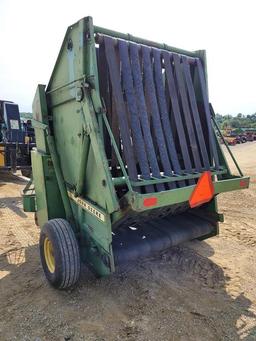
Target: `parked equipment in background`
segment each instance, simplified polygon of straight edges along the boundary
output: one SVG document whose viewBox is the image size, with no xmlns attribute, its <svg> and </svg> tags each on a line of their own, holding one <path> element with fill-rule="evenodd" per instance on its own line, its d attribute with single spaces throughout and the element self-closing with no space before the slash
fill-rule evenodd
<svg viewBox="0 0 256 341">
<path fill-rule="evenodd" d="M 223 140 L 222 138 L 221 143 L 224 143 L 224 139 L 226 143 L 231 146 L 235 146 L 238 142 L 237 143 L 237 138 L 235 137 L 227 136 L 223 136 Z M 240 141 L 239 142 L 240 144 Z"/>
<path fill-rule="evenodd" d="M 222 131 L 223 137 L 225 139 L 220 138 L 220 142 L 223 143 L 224 143 L 224 139 L 227 144 L 233 146 L 237 144 L 241 144 L 246 142 L 248 141 L 248 137 L 246 133 L 239 133 L 234 129 L 228 128 L 230 129 L 224 129 L 226 130 Z"/>
<path fill-rule="evenodd" d="M 249 129 L 245 131 L 245 134 L 248 142 L 249 141 L 251 142 L 256 140 L 256 129 Z"/>
<path fill-rule="evenodd" d="M 78 280 L 80 269 L 80 259 L 85 262 L 100 276 L 110 275 L 119 264 L 156 253 L 183 242 L 194 239 L 205 239 L 218 234 L 218 222 L 224 218 L 217 211 L 216 196 L 222 192 L 247 188 L 249 184 L 249 177 L 244 177 L 227 145 L 229 152 L 238 169 L 239 176 L 232 175 L 213 128 L 219 129 L 215 123 L 213 110 L 208 99 L 205 51 L 190 52 L 95 26 L 89 16 L 68 28 L 48 85 L 38 85 L 33 105 L 33 118 L 37 148 L 32 151 L 33 181 L 26 186 L 23 199 L 25 211 L 36 211 L 37 221 L 41 228 L 40 245 L 41 260 L 46 277 L 52 285 L 58 288 L 67 288 Z"/>
<path fill-rule="evenodd" d="M 34 130 L 30 119 L 25 122 L 21 121 L 18 105 L 12 102 L 0 100 L 0 170 L 3 169 L 11 170 L 12 172 L 16 172 L 16 170 L 20 170 L 24 176 L 30 177 L 31 173 L 31 158 L 30 153 L 31 149 L 35 146 Z"/>
</svg>

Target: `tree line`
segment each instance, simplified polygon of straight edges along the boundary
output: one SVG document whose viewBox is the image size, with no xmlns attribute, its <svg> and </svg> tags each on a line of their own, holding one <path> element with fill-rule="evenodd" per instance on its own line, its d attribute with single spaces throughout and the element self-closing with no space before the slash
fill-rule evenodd
<svg viewBox="0 0 256 341">
<path fill-rule="evenodd" d="M 235 116 L 229 115 L 221 115 L 217 113 L 215 117 L 216 120 L 219 126 L 222 130 L 228 129 L 255 128 L 256 130 L 256 113 L 249 115 L 244 115 L 240 113 Z"/>
</svg>

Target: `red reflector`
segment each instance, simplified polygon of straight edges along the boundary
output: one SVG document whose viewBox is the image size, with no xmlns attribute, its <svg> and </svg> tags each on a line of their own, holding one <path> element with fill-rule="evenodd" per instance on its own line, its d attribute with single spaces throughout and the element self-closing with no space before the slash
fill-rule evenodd
<svg viewBox="0 0 256 341">
<path fill-rule="evenodd" d="M 143 205 L 146 207 L 155 206 L 157 203 L 157 198 L 155 197 L 151 197 L 149 198 L 145 198 L 143 202 Z"/>
<path fill-rule="evenodd" d="M 243 180 L 241 180 L 240 183 L 240 187 L 245 187 L 247 184 L 247 182 Z"/>
<path fill-rule="evenodd" d="M 189 202 L 191 208 L 198 206 L 211 200 L 214 194 L 214 187 L 211 178 L 211 173 L 210 171 L 206 171 L 201 175 L 195 188 L 190 197 Z"/>
</svg>

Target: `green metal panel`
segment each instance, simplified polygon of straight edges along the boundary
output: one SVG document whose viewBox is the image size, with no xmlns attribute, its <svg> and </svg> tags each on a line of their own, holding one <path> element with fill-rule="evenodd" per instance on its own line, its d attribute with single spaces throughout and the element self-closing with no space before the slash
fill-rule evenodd
<svg viewBox="0 0 256 341">
<path fill-rule="evenodd" d="M 35 195 L 30 195 L 26 193 L 23 197 L 23 208 L 24 212 L 34 212 L 38 211 L 36 209 L 36 204 Z"/>
<path fill-rule="evenodd" d="M 81 152 L 81 137 L 83 133 L 81 124 L 79 103 L 75 102 L 69 102 L 64 105 L 66 106 L 60 105 L 54 109 L 53 119 L 54 135 L 56 147 L 57 151 L 62 151 L 58 153 L 60 158 L 60 163 L 63 165 L 62 168 L 63 175 L 67 183 L 75 185 L 78 177 L 79 163 Z M 68 130 L 68 134 L 62 132 L 67 132 Z"/>
<path fill-rule="evenodd" d="M 25 212 L 36 212 L 36 202 L 34 185 L 31 180 L 30 180 L 23 190 L 23 208 Z"/>
<path fill-rule="evenodd" d="M 43 85 L 38 85 L 34 99 L 33 104 L 33 120 L 36 121 L 46 124 L 48 124 L 48 115 L 47 104 L 45 98 L 45 86 Z M 34 128 L 37 147 L 37 149 L 43 152 L 47 153 L 48 151 L 47 145 L 46 142 L 45 131 L 33 125 Z"/>
<path fill-rule="evenodd" d="M 53 122 L 55 142 L 63 174 L 65 180 L 76 192 L 90 198 L 101 206 L 107 209 L 109 213 L 118 210 L 119 207 L 107 162 L 99 125 L 96 114 L 102 111 L 98 87 L 98 76 L 93 28 L 91 18 L 85 18 L 69 28 L 65 38 L 55 67 L 47 89 L 47 98 Z M 87 164 L 85 163 L 89 157 Z"/>
<path fill-rule="evenodd" d="M 49 153 L 51 158 L 53 174 L 56 178 L 58 188 L 60 192 L 63 205 L 65 212 L 65 217 L 71 224 L 74 228 L 74 221 L 70 204 L 66 191 L 66 185 L 64 181 L 62 171 L 60 167 L 59 158 L 56 150 L 54 138 L 50 133 L 50 128 L 48 119 L 49 115 L 46 101 L 45 90 L 45 86 L 39 84 L 33 103 L 33 116 L 40 120 L 33 120 L 33 124 L 35 128 L 39 133 L 39 138 L 43 138 L 46 148 Z M 37 170 L 35 168 L 35 175 L 37 174 Z M 45 208 L 45 205 L 42 206 Z"/>
<path fill-rule="evenodd" d="M 158 208 L 170 205 L 181 203 L 188 201 L 195 187 L 195 185 L 191 186 L 188 186 L 184 188 L 180 188 L 151 194 L 142 194 L 135 192 L 128 192 L 125 196 L 129 204 L 134 211 L 144 211 L 152 209 L 152 207 L 145 207 L 143 203 L 144 199 L 153 197 L 157 198 L 157 202 L 154 208 Z M 234 177 L 227 180 L 217 181 L 213 182 L 214 189 L 214 193 L 217 194 L 224 192 L 248 188 L 249 186 L 249 177 Z"/>
<path fill-rule="evenodd" d="M 112 248 L 111 244 L 112 242 L 112 232 L 110 216 L 104 209 L 81 197 L 76 197 L 74 193 L 69 192 L 69 198 L 70 196 L 75 218 L 80 227 L 80 235 L 81 255 L 83 260 L 89 262 L 97 272 L 102 275 L 106 275 L 113 271 L 114 271 L 114 266 Z"/>
<path fill-rule="evenodd" d="M 50 219 L 61 217 L 66 218 L 65 213 L 63 205 L 52 162 L 50 156 L 35 150 L 31 151 L 33 173 L 36 174 L 33 181 L 34 183 L 36 195 L 37 212 L 38 222 L 40 226 L 41 226 Z"/>
</svg>

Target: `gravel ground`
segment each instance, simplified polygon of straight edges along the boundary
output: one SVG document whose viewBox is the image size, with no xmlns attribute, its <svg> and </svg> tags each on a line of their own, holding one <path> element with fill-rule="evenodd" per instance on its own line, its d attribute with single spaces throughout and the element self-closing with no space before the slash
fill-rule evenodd
<svg viewBox="0 0 256 341">
<path fill-rule="evenodd" d="M 252 177 L 251 189 L 236 192 L 226 193 L 219 197 L 219 210 L 225 214 L 225 222 L 220 225 L 220 235 L 202 242 L 194 241 L 172 249 L 156 257 L 135 263 L 122 268 L 111 277 L 99 279 L 95 278 L 86 267 L 82 267 L 82 276 L 76 288 L 68 291 L 55 291 L 45 281 L 39 259 L 38 244 L 39 229 L 34 225 L 33 214 L 23 213 L 20 193 L 26 182 L 23 177 L 0 174 L 0 341 L 28 340 L 39 341 L 68 340 L 72 341 L 87 340 L 101 341 L 116 340 L 179 340 L 183 341 L 256 340 L 256 288 L 255 284 L 256 272 L 255 258 L 256 244 L 256 141 L 231 147 L 244 172 Z"/>
</svg>

